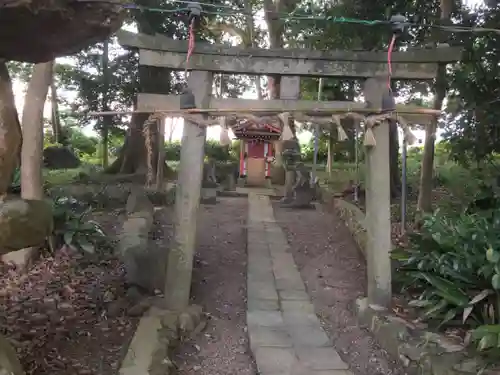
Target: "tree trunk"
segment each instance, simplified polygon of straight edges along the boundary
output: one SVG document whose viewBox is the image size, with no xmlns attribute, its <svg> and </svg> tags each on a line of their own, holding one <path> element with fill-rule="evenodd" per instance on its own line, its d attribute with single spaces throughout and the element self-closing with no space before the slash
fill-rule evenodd
<svg viewBox="0 0 500 375">
<path fill-rule="evenodd" d="M 11 183 L 15 168 L 19 163 L 22 138 L 22 134 L 17 111 L 15 106 L 15 102 L 12 87 L 12 82 L 5 62 L 0 62 L 0 154 L 0 196 L 5 195 Z"/>
<path fill-rule="evenodd" d="M 148 119 L 150 113 L 140 113 L 132 116 L 131 124 L 123 146 L 118 157 L 107 169 L 107 173 L 146 174 L 147 170 L 147 153 L 143 131 L 144 122 Z M 171 83 L 170 70 L 161 67 L 145 66 L 139 66 L 139 76 L 140 92 L 156 94 L 171 94 Z M 150 35 L 154 35 L 157 31 L 152 28 L 149 21 L 145 15 L 137 15 L 138 32 Z M 153 127 L 151 131 L 153 154 L 158 155 L 157 129 Z M 141 1 L 141 6 L 153 6 L 152 2 L 146 1 Z M 156 170 L 157 158 L 153 158 L 153 169 Z M 168 167 L 164 166 L 165 170 L 169 172 Z"/>
<path fill-rule="evenodd" d="M 245 18 L 246 23 L 245 32 L 247 34 L 248 46 L 245 45 L 241 46 L 245 48 L 248 47 L 255 47 L 255 35 L 254 20 L 252 15 L 253 13 L 253 9 L 251 0 L 245 0 L 244 5 L 246 16 L 246 20 Z M 263 100 L 262 89 L 260 82 L 260 76 L 256 75 L 258 76 L 253 76 L 253 79 L 257 95 L 257 100 Z"/>
<path fill-rule="evenodd" d="M 22 120 L 22 124 L 23 140 L 21 158 L 21 194 L 23 198 L 30 199 L 43 199 L 42 163 L 43 159 L 43 113 L 48 91 L 52 77 L 53 61 L 51 62 L 38 64 L 34 66 L 31 78 L 29 82 L 24 104 Z"/>
<path fill-rule="evenodd" d="M 51 109 L 51 121 L 52 125 L 54 142 L 56 143 L 65 144 L 64 134 L 62 132 L 58 102 L 57 89 L 56 87 L 54 74 L 53 72 L 51 79 L 50 85 Z"/>
<path fill-rule="evenodd" d="M 427 127 L 425 135 L 423 156 L 421 166 L 421 172 L 417 208 L 417 212 L 424 213 L 432 212 L 433 169 L 434 161 L 435 141 L 438 121 L 436 117 Z M 446 71 L 446 64 L 439 64 L 438 69 L 435 86 L 435 96 L 433 106 L 434 109 L 441 110 L 444 99 L 446 95 L 447 88 Z M 453 0 L 441 0 L 440 4 L 441 10 L 440 20 L 442 24 L 449 22 L 453 4 Z M 438 33 L 438 39 L 447 37 L 441 33 Z"/>
<path fill-rule="evenodd" d="M 110 80 L 109 73 L 109 40 L 105 40 L 103 45 L 102 68 L 103 91 L 102 94 L 102 111 L 109 111 L 109 86 Z M 102 119 L 101 131 L 102 141 L 102 167 L 107 169 L 109 162 L 109 154 L 108 150 L 109 136 L 109 129 L 112 125 L 112 116 L 103 116 Z"/>
<path fill-rule="evenodd" d="M 328 140 L 328 146 L 327 165 L 327 170 L 329 177 L 332 177 L 333 160 L 334 156 L 334 137 L 331 130 L 330 129 Z"/>
<path fill-rule="evenodd" d="M 107 173 L 134 174 L 132 173 L 145 174 L 147 170 L 147 153 L 143 131 L 144 122 L 148 119 L 149 113 L 134 114 L 123 146 L 117 159 L 107 168 Z M 142 92 L 168 94 L 170 91 L 170 72 L 160 68 L 142 66 L 139 68 Z M 157 135 L 157 130 L 153 127 L 151 130 L 153 153 L 156 156 L 158 152 Z M 156 170 L 157 158 L 154 158 L 153 165 L 154 170 Z"/>
<path fill-rule="evenodd" d="M 54 61 L 35 65 L 29 82 L 24 104 L 22 122 L 23 141 L 21 155 L 21 196 L 23 199 L 38 200 L 42 200 L 44 196 L 43 189 L 42 164 L 43 162 L 43 112 L 50 84 L 51 84 L 53 67 Z M 37 249 L 33 247 L 12 252 L 5 255 L 2 259 L 6 262 L 12 262 L 17 265 L 20 269 L 26 269 L 35 255 Z"/>
<path fill-rule="evenodd" d="M 271 0 L 264 0 L 265 19 L 268 28 L 269 38 L 269 44 L 271 49 L 276 48 L 283 48 L 283 42 L 284 24 L 278 15 L 282 12 L 291 12 L 298 2 L 296 0 L 286 1 L 281 1 L 277 0 L 274 2 Z M 280 95 L 280 81 L 281 77 L 278 75 L 268 77 L 268 86 L 270 99 L 279 99 Z"/>
<path fill-rule="evenodd" d="M 139 113 L 132 116 L 131 124 L 126 135 L 124 144 L 119 153 L 118 157 L 109 167 L 106 171 L 108 173 L 131 174 L 135 173 L 140 174 L 146 174 L 147 170 L 147 153 L 143 131 L 143 126 L 148 117 L 148 114 Z"/>
</svg>

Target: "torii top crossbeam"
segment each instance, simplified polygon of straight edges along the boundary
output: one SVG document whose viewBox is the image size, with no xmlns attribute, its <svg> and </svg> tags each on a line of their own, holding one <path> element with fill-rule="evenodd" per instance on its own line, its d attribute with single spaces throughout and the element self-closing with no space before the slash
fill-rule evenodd
<svg viewBox="0 0 500 375">
<path fill-rule="evenodd" d="M 235 74 L 267 75 L 274 74 L 300 76 L 314 76 L 356 78 L 367 78 L 387 73 L 387 54 L 383 51 L 318 51 L 299 49 L 273 49 L 245 48 L 203 43 L 197 43 L 189 62 L 189 69 Z M 128 32 L 122 30 L 117 33 L 119 43 L 126 48 L 140 49 L 140 65 L 154 66 L 184 71 L 188 46 L 186 41 L 175 40 L 159 34 L 153 36 Z M 392 78 L 397 79 L 421 80 L 434 79 L 437 73 L 438 63 L 450 63 L 460 59 L 462 48 L 443 45 L 436 48 L 421 48 L 392 53 Z"/>
</svg>

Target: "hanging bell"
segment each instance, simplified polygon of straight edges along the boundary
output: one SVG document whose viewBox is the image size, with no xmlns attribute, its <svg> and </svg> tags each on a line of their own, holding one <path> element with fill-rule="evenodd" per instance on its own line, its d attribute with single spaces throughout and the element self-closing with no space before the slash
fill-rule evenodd
<svg viewBox="0 0 500 375">
<path fill-rule="evenodd" d="M 180 97 L 180 109 L 192 109 L 196 108 L 196 104 L 195 97 L 191 90 L 189 88 L 185 88 L 181 94 Z"/>
</svg>

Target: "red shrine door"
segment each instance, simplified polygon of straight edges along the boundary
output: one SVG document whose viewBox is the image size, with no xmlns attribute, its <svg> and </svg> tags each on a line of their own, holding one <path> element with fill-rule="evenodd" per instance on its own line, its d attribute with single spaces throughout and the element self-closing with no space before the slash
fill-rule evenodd
<svg viewBox="0 0 500 375">
<path fill-rule="evenodd" d="M 265 170 L 264 147 L 264 142 L 260 141 L 254 142 L 248 140 L 248 147 L 247 155 L 248 167 L 247 178 L 246 182 L 248 186 L 265 186 Z"/>
</svg>

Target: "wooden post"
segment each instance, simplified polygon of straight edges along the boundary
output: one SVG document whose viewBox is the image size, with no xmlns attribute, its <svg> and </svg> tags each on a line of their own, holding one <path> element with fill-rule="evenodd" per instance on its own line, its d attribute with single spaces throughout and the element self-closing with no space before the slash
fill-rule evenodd
<svg viewBox="0 0 500 375">
<path fill-rule="evenodd" d="M 206 127 L 200 127 L 189 121 L 184 121 L 184 126 L 181 150 L 181 157 L 176 194 L 176 209 L 175 242 L 169 253 L 165 287 L 166 307 L 171 310 L 179 311 L 189 306 L 193 260 L 196 237 L 196 228 L 200 197 L 203 169 L 204 149 L 206 134 Z M 210 72 L 194 71 L 189 74 L 188 84 L 195 97 L 198 108 L 207 108 L 211 96 L 213 74 Z"/>
<path fill-rule="evenodd" d="M 373 128 L 376 146 L 367 148 L 366 153 L 366 219 L 368 239 L 367 246 L 368 303 L 389 307 L 391 302 L 391 263 L 390 259 L 391 239 L 390 194 L 389 137 L 389 123 L 386 120 Z M 368 107 L 380 108 L 383 94 L 387 91 L 387 79 L 371 78 L 366 81 L 364 89 L 365 100 Z"/>
<path fill-rule="evenodd" d="M 280 99 L 289 99 L 296 100 L 300 98 L 300 76 L 284 76 L 281 78 L 280 89 Z M 285 175 L 284 201 L 288 200 L 292 198 L 292 188 L 295 182 L 295 170 L 286 170 Z M 292 121 L 294 121 L 292 117 Z"/>
</svg>

